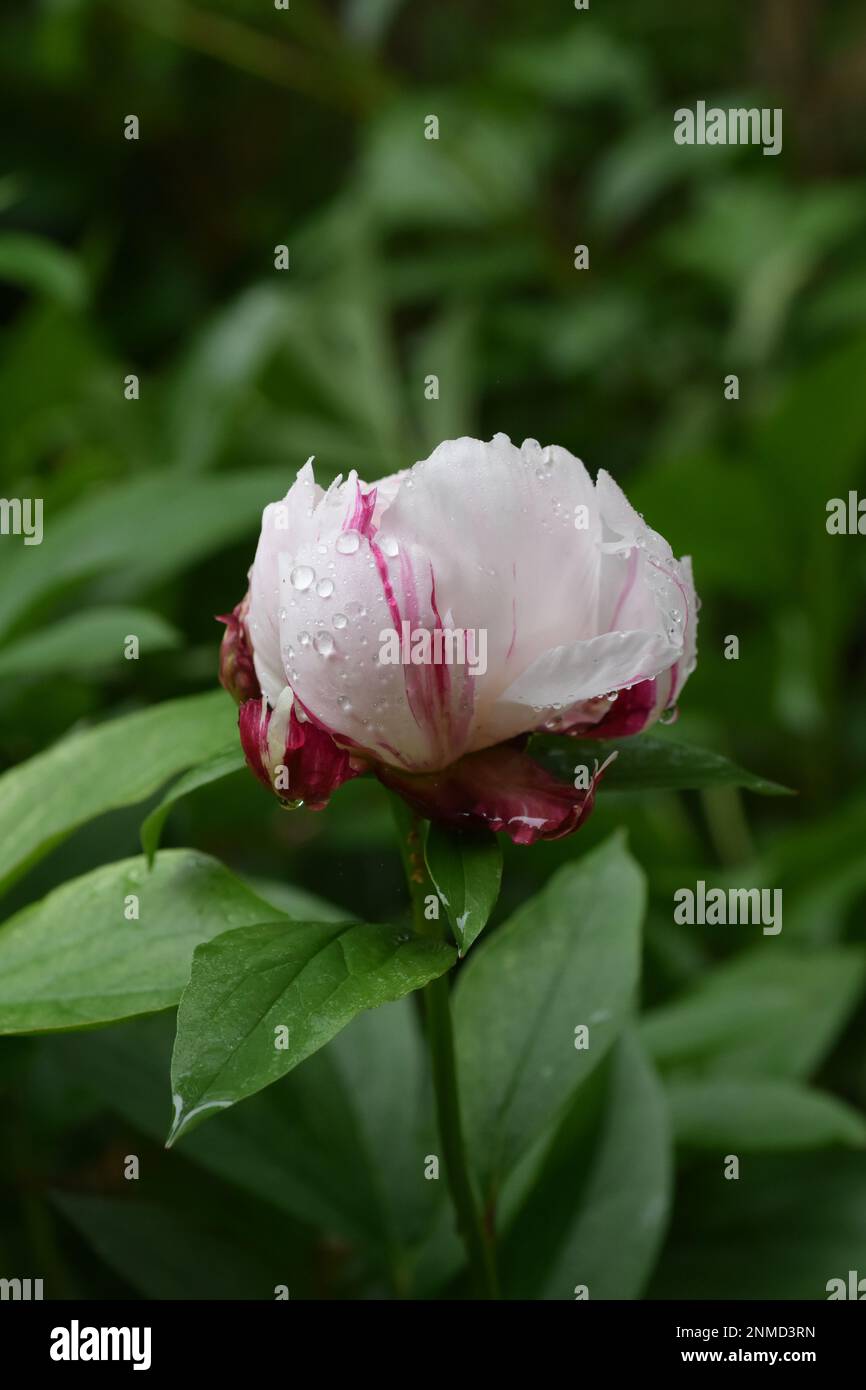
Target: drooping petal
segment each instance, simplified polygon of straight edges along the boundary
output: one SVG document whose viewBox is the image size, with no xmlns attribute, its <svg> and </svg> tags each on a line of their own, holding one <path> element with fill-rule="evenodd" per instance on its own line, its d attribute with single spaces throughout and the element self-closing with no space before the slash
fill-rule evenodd
<svg viewBox="0 0 866 1390">
<path fill-rule="evenodd" d="M 615 698 L 587 702 L 571 712 L 558 731 L 575 737 L 606 739 L 630 736 L 641 732 L 659 716 L 669 702 L 671 686 L 670 671 L 657 679 L 647 680 L 619 691 Z"/>
<path fill-rule="evenodd" d="M 441 771 L 424 774 L 411 774 L 382 764 L 374 769 L 382 782 L 403 797 L 419 815 L 460 828 L 485 828 L 506 834 L 519 846 L 560 838 L 576 830 L 592 811 L 595 790 L 605 768 L 597 769 L 588 789 L 577 789 L 556 779 L 513 742 L 470 754 Z"/>
<path fill-rule="evenodd" d="M 566 647 L 556 648 L 544 654 L 505 692 L 497 707 L 495 727 L 501 737 L 508 737 L 516 724 L 524 723 L 531 712 L 531 726 L 536 729 L 570 723 L 572 707 L 586 701 L 593 701 L 628 684 L 635 684 L 652 678 L 675 661 L 679 651 L 659 632 L 634 631 L 609 633 Z"/>
<path fill-rule="evenodd" d="M 353 762 L 349 751 L 337 745 L 329 734 L 312 723 L 299 717 L 291 691 L 286 690 L 275 711 L 269 707 L 265 698 L 248 700 L 240 709 L 239 722 L 241 742 L 248 765 L 261 782 L 286 803 L 302 802 L 311 810 L 323 809 L 334 790 L 344 782 L 359 774 L 361 766 Z"/>
</svg>

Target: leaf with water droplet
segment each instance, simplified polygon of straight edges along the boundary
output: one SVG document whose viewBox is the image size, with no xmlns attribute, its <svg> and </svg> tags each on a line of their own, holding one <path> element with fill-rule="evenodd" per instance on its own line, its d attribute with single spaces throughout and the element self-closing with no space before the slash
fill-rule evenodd
<svg viewBox="0 0 866 1390">
<path fill-rule="evenodd" d="M 174 1142 L 188 1127 L 273 1083 L 330 1040 L 360 1012 L 405 995 L 447 971 L 455 961 L 455 950 L 446 944 L 412 934 L 400 940 L 391 924 L 270 922 L 226 932 L 195 953 L 190 980 L 181 1000 L 172 1066 L 172 1088 L 180 1103 L 168 1142 Z M 288 1028 L 289 1047 L 274 1048 L 274 1028 Z"/>
</svg>

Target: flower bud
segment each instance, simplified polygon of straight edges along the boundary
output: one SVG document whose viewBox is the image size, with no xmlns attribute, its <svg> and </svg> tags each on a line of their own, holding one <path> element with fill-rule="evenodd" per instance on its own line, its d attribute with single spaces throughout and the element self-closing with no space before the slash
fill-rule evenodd
<svg viewBox="0 0 866 1390">
<path fill-rule="evenodd" d="M 426 816 L 457 825 L 485 825 L 521 843 L 571 833 L 588 815 L 601 768 L 587 791 L 557 782 L 525 752 L 532 732 L 604 738 L 635 735 L 671 709 L 695 663 L 697 603 L 688 560 L 678 561 L 603 470 L 594 484 L 583 464 L 562 448 L 527 441 L 518 449 L 502 434 L 488 443 L 466 438 L 443 443 L 425 462 L 369 487 L 353 473 L 322 490 L 308 461 L 283 500 L 266 507 L 247 598 L 226 618 L 220 680 L 241 702 L 241 736 L 251 768 L 284 799 L 319 807 L 345 779 L 369 770 Z M 288 787 L 275 785 L 277 768 L 287 769 Z"/>
</svg>

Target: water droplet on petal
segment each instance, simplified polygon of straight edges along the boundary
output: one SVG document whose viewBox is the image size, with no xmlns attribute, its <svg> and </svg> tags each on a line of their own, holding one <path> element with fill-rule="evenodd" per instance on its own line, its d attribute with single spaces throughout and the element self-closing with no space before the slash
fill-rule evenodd
<svg viewBox="0 0 866 1390">
<path fill-rule="evenodd" d="M 316 591 L 319 597 L 326 598 L 330 597 L 334 591 L 334 584 L 332 580 L 328 578 L 324 578 L 319 580 L 316 586 Z"/>
<path fill-rule="evenodd" d="M 360 534 L 355 530 L 348 530 L 341 533 L 338 537 L 335 544 L 336 549 L 339 553 L 347 555 L 356 553 L 360 545 Z"/>
<path fill-rule="evenodd" d="M 304 631 L 298 634 L 298 642 L 301 647 L 309 647 L 312 640 L 309 632 Z"/>
<path fill-rule="evenodd" d="M 300 565 L 295 567 L 291 572 L 290 578 L 292 586 L 299 591 L 307 591 L 315 579 L 315 572 L 311 567 L 304 565 Z"/>
<path fill-rule="evenodd" d="M 345 614 L 339 613 L 334 615 L 333 622 L 334 628 L 339 630 L 345 628 L 348 623 L 348 619 Z"/>
<path fill-rule="evenodd" d="M 332 655 L 335 649 L 334 639 L 329 632 L 321 632 L 316 635 L 313 644 L 319 655 L 326 657 Z"/>
<path fill-rule="evenodd" d="M 390 558 L 394 557 L 398 554 L 399 550 L 398 542 L 392 537 L 383 537 L 379 543 L 380 548 L 384 555 Z"/>
</svg>

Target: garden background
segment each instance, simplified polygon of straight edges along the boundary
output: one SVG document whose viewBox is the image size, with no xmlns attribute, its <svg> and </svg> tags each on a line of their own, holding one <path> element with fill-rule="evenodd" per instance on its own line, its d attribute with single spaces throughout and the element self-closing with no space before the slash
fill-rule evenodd
<svg viewBox="0 0 866 1390">
<path fill-rule="evenodd" d="M 552 1291 L 548 1219 L 579 1202 L 595 1296 L 824 1298 L 827 1279 L 866 1269 L 866 929 L 864 539 L 826 534 L 826 503 L 866 484 L 866 25 L 856 0 L 757 0 L 752 4 L 622 0 L 577 13 L 567 0 L 295 1 L 283 12 L 265 0 L 43 0 L 4 19 L 0 204 L 0 444 L 3 496 L 44 498 L 44 543 L 0 537 L 0 759 L 0 840 L 10 845 L 28 809 L 16 799 L 21 767 L 73 732 L 215 686 L 220 629 L 213 619 L 241 599 L 264 504 L 280 496 L 312 453 L 320 483 L 354 467 L 368 481 L 402 468 L 458 434 L 556 442 L 612 474 L 678 554 L 691 553 L 702 605 L 698 663 L 672 734 L 713 749 L 798 794 L 768 798 L 731 788 L 602 794 L 579 835 L 532 850 L 506 848 L 503 890 L 492 926 L 621 825 L 648 879 L 639 1033 L 662 1081 L 643 1136 L 616 1147 L 610 1116 L 552 1180 L 548 1204 L 514 1228 L 511 1295 L 571 1297 L 569 1278 Z M 49 1297 L 271 1297 L 277 1283 L 298 1297 L 440 1296 L 457 1286 L 444 1183 L 424 1183 L 417 1155 L 436 1151 L 432 1134 L 415 1139 L 406 1096 L 427 1086 L 410 1000 L 359 1021 L 285 1079 L 165 1152 L 174 1010 L 108 1028 L 0 1039 L 0 1275 L 44 1276 Z M 344 786 L 325 813 L 284 812 L 244 770 L 176 802 L 162 844 L 212 854 L 288 911 L 397 919 L 406 897 L 385 792 L 368 778 Z M 161 794 L 97 815 L 10 872 L 2 912 L 10 917 L 65 882 L 139 851 L 139 823 Z M 783 108 L 784 148 L 675 146 L 673 110 L 696 102 Z M 676 926 L 672 893 L 697 882 L 784 890 L 784 928 Z M 643 1183 L 653 1239 L 634 1242 L 635 1214 L 606 1228 L 605 1201 Z M 51 753 L 34 779 L 45 817 L 81 790 Z M 741 1155 L 741 1180 L 722 1178 L 726 1153 Z M 145 1179 L 123 1178 L 128 1154 L 139 1155 Z M 140 636 L 140 660 L 124 659 L 124 634 Z M 429 113 L 439 116 L 439 141 L 422 138 Z M 273 268 L 278 244 L 290 248 L 290 270 Z M 578 243 L 589 246 L 589 270 L 573 268 Z M 439 375 L 439 400 L 424 398 L 427 374 Z M 739 376 L 739 400 L 724 398 L 727 374 Z M 141 122 L 138 141 L 123 138 L 129 113 Z M 129 374 L 140 377 L 139 400 L 124 397 Z M 725 659 L 727 636 L 739 637 L 739 660 Z M 148 760 L 147 744 L 117 758 Z"/>
</svg>

